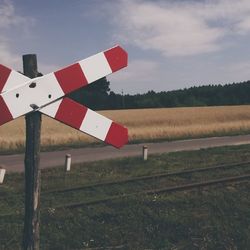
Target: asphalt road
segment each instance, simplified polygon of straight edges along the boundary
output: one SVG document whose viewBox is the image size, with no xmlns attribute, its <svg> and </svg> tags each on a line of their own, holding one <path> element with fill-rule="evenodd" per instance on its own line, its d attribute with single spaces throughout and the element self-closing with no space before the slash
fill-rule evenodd
<svg viewBox="0 0 250 250">
<path fill-rule="evenodd" d="M 175 141 L 169 142 L 151 143 L 141 144 L 127 145 L 119 150 L 109 146 L 72 149 L 60 151 L 48 152 L 42 152 L 40 157 L 40 168 L 49 168 L 64 165 L 65 157 L 66 154 L 71 154 L 72 159 L 72 163 L 88 162 L 108 159 L 126 157 L 130 157 L 135 156 L 142 155 L 142 149 L 143 145 L 148 145 L 148 153 L 150 158 L 150 154 L 170 152 L 189 150 L 196 150 L 204 148 L 224 146 L 229 145 L 233 145 L 250 144 L 250 135 L 245 135 L 243 136 L 238 136 L 218 137 L 195 139 Z M 18 155 L 4 155 L 0 156 L 0 166 L 4 167 L 8 172 L 20 172 L 24 171 L 24 157 L 23 153 Z"/>
</svg>

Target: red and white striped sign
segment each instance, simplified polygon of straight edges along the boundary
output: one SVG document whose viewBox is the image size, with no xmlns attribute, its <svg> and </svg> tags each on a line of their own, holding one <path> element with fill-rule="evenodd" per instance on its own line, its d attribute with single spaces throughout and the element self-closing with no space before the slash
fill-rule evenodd
<svg viewBox="0 0 250 250">
<path fill-rule="evenodd" d="M 126 128 L 74 101 L 63 96 L 73 91 L 121 69 L 127 66 L 127 53 L 121 47 L 117 46 L 110 49 L 85 59 L 74 64 L 57 71 L 38 78 L 31 79 L 0 64 L 0 125 L 4 124 L 18 117 L 33 111 L 39 111 L 55 119 L 105 142 L 119 148 L 128 142 L 128 132 Z"/>
</svg>

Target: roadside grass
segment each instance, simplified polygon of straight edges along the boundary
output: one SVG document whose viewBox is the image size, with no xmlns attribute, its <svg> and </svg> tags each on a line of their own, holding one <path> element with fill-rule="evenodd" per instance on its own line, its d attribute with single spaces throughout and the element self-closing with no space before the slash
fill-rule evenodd
<svg viewBox="0 0 250 250">
<path fill-rule="evenodd" d="M 54 190 L 80 186 L 98 182 L 119 180 L 144 175 L 225 164 L 230 164 L 235 162 L 250 161 L 250 145 L 244 145 L 206 149 L 195 151 L 176 152 L 166 154 L 150 155 L 147 162 L 138 157 L 79 164 L 73 166 L 71 172 L 66 175 L 62 167 L 42 170 L 41 225 L 41 249 L 106 249 L 110 248 L 129 249 L 250 249 L 250 203 L 249 194 L 250 182 L 246 181 L 240 184 L 220 185 L 215 187 L 196 189 L 189 191 L 156 195 L 139 195 L 93 205 L 87 205 L 74 209 L 56 208 L 57 206 L 69 203 L 90 201 L 104 198 L 108 196 L 150 188 L 147 183 L 131 183 L 126 186 L 122 185 L 87 189 L 83 192 L 49 194 L 49 191 Z M 7 174 L 4 184 L 0 186 L 0 249 L 19 249 L 22 238 L 23 216 L 23 199 L 24 174 Z M 246 168 L 235 168 L 227 172 L 213 171 L 209 173 L 196 174 L 191 180 L 215 178 L 219 176 L 235 175 L 250 172 L 250 165 Z M 153 185 L 175 185 L 184 180 L 175 177 L 164 181 L 156 180 Z M 192 177 L 186 176 L 187 180 Z"/>
<path fill-rule="evenodd" d="M 127 127 L 129 131 L 129 143 L 169 140 L 176 140 L 181 139 L 231 135 L 238 135 L 250 133 L 250 105 L 243 105 L 241 106 L 202 107 L 182 108 L 143 109 L 133 110 L 124 110 L 102 111 L 100 113 L 119 123 Z M 42 135 L 41 142 L 43 151 L 62 149 L 68 147 L 83 147 L 89 145 L 102 145 L 104 144 L 78 131 L 43 115 L 42 130 Z M 24 151 L 25 129 L 24 118 L 20 118 L 0 127 L 0 153 L 3 154 Z"/>
</svg>

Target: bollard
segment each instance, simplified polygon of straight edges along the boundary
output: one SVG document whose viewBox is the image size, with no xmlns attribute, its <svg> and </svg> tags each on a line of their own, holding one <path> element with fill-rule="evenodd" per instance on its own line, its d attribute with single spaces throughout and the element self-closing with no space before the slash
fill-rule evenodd
<svg viewBox="0 0 250 250">
<path fill-rule="evenodd" d="M 0 184 L 2 184 L 3 183 L 6 171 L 6 169 L 0 168 Z"/>
<path fill-rule="evenodd" d="M 65 159 L 65 171 L 67 172 L 71 170 L 71 155 L 70 154 L 66 154 Z"/>
<path fill-rule="evenodd" d="M 144 145 L 143 148 L 143 160 L 146 161 L 148 157 L 148 147 Z"/>
</svg>

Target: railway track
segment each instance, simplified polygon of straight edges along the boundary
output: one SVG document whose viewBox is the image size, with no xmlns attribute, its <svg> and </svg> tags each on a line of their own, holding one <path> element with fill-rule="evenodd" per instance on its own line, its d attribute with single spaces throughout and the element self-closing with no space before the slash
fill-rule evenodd
<svg viewBox="0 0 250 250">
<path fill-rule="evenodd" d="M 141 176 L 113 181 L 108 181 L 93 183 L 81 186 L 74 187 L 70 188 L 62 189 L 51 190 L 43 192 L 43 194 L 64 193 L 78 191 L 85 189 L 107 186 L 119 184 L 133 183 L 134 182 L 150 180 L 155 179 L 168 177 L 185 175 L 189 174 L 206 172 L 209 171 L 214 170 L 227 169 L 239 167 L 249 167 L 250 165 L 250 161 L 246 161 L 246 162 L 235 163 L 231 164 L 226 164 L 208 167 L 204 168 L 188 169 L 180 170 L 182 171 L 165 172 L 157 174 L 148 175 L 144 176 Z"/>
<path fill-rule="evenodd" d="M 220 184 L 232 183 L 237 182 L 241 182 L 246 180 L 250 180 L 250 173 L 249 175 L 231 176 L 233 177 L 215 179 L 203 182 L 191 183 L 193 184 L 180 185 L 176 186 L 157 189 L 144 190 L 144 191 L 139 192 L 120 195 L 108 197 L 91 201 L 77 203 L 67 204 L 62 206 L 58 206 L 54 207 L 55 209 L 66 208 L 76 208 L 89 205 L 92 205 L 105 202 L 111 201 L 123 198 L 125 198 L 142 194 L 146 194 L 148 195 L 166 193 L 181 191 L 185 191 L 196 188 L 199 188 L 212 186 Z"/>
<path fill-rule="evenodd" d="M 198 188 L 208 187 L 221 184 L 224 185 L 231 183 L 241 182 L 250 180 L 250 161 L 236 163 L 219 165 L 201 168 L 189 169 L 184 169 L 179 171 L 169 172 L 165 172 L 149 175 L 117 180 L 115 181 L 107 181 L 91 183 L 85 185 L 68 188 L 64 188 L 60 189 L 43 191 L 41 193 L 42 204 L 43 204 L 42 210 L 47 210 L 52 208 L 59 209 L 77 208 L 78 207 L 97 204 L 139 195 L 147 195 L 167 193 L 188 190 Z M 219 177 L 215 176 L 214 178 L 206 177 L 212 170 L 212 173 L 218 172 Z M 228 171 L 237 171 L 237 176 L 235 174 L 228 176 Z M 14 196 L 24 197 L 24 193 L 14 194 Z M 225 174 L 227 177 L 220 176 Z M 0 198 L 4 199 L 7 197 L 2 197 Z M 60 204 L 56 201 L 59 200 Z M 99 194 L 101 191 L 101 197 Z"/>
<path fill-rule="evenodd" d="M 193 181 L 191 177 L 191 182 L 187 183 L 161 187 L 155 188 L 145 189 L 145 187 L 139 188 L 139 190 L 134 192 L 122 192 L 121 194 L 117 194 L 107 195 L 103 198 L 92 199 L 87 199 L 83 202 L 74 202 L 61 205 L 62 204 L 51 206 L 56 209 L 68 209 L 77 208 L 83 206 L 92 205 L 111 201 L 139 195 L 147 195 L 167 193 L 173 192 L 191 190 L 189 189 L 208 187 L 221 184 L 224 185 L 231 183 L 247 181 L 250 180 L 250 174 L 248 169 L 247 174 L 240 174 L 236 176 L 230 176 L 222 178 L 218 178 L 208 179 L 204 181 Z M 250 162 L 248 161 L 246 162 L 236 163 L 228 165 L 228 164 L 221 165 L 203 168 L 189 169 L 179 171 L 163 173 L 156 174 L 152 175 L 144 176 L 137 177 L 114 181 L 110 181 L 94 183 L 82 186 L 64 189 L 60 189 L 46 192 L 43 194 L 50 195 L 68 195 L 71 193 L 83 192 L 87 190 L 91 190 L 98 193 L 98 188 L 104 189 L 114 185 L 123 186 L 128 184 L 139 183 L 146 183 L 149 181 L 154 181 L 153 186 L 159 179 L 184 176 L 195 174 L 218 170 L 227 170 L 235 168 L 241 168 L 245 169 L 250 167 Z"/>
</svg>

